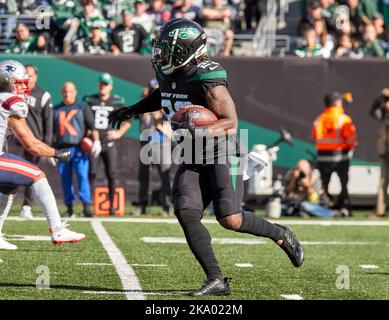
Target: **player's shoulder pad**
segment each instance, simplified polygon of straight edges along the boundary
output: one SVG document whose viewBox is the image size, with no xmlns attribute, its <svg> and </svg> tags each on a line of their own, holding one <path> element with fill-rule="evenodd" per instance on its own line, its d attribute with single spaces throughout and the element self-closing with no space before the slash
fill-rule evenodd
<svg viewBox="0 0 389 320">
<path fill-rule="evenodd" d="M 206 60 L 199 62 L 196 66 L 196 72 L 186 81 L 198 81 L 205 80 L 222 79 L 226 80 L 227 78 L 227 73 L 225 69 L 217 62 L 210 60 Z"/>
<path fill-rule="evenodd" d="M 26 118 L 28 114 L 28 107 L 26 103 L 23 99 L 16 95 L 12 94 L 8 94 L 2 97 L 2 101 L 1 107 L 9 112 L 10 116 L 11 115 L 17 116 L 21 118 Z"/>
<path fill-rule="evenodd" d="M 125 98 L 119 95 L 115 94 L 112 96 L 114 103 L 119 104 L 125 104 Z"/>
</svg>

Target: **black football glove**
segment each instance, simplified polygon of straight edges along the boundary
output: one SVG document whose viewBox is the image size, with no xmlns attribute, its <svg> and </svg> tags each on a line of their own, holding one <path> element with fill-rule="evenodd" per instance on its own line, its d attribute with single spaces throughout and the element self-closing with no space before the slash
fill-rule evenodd
<svg viewBox="0 0 389 320">
<path fill-rule="evenodd" d="M 130 108 L 126 107 L 123 107 L 118 109 L 111 112 L 108 117 L 109 123 L 111 124 L 112 128 L 120 129 L 122 122 L 127 121 L 129 121 L 134 115 Z"/>
<path fill-rule="evenodd" d="M 59 160 L 63 162 L 69 162 L 71 157 L 71 153 L 70 149 L 58 149 L 55 151 L 55 155 L 54 158 Z"/>
</svg>

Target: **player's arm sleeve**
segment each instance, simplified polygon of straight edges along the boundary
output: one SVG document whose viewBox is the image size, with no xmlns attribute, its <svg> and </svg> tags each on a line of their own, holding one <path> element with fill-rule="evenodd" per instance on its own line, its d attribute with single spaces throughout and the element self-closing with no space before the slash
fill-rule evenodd
<svg viewBox="0 0 389 320">
<path fill-rule="evenodd" d="M 43 133 L 44 142 L 49 145 L 52 145 L 53 141 L 53 106 L 51 98 L 51 95 L 47 92 L 45 92 L 42 98 L 42 109 L 43 127 L 44 135 Z"/>
<path fill-rule="evenodd" d="M 161 104 L 161 93 L 159 89 L 156 89 L 150 93 L 150 95 L 141 100 L 135 104 L 131 106 L 128 107 L 134 115 L 157 111 L 162 109 Z"/>
<path fill-rule="evenodd" d="M 210 65 L 209 70 L 208 68 L 207 72 L 198 74 L 197 76 L 200 80 L 200 82 L 201 86 L 205 92 L 207 92 L 218 86 L 224 86 L 228 89 L 227 72 L 220 65 L 216 67 L 216 68 L 212 70 L 212 65 Z"/>
<path fill-rule="evenodd" d="M 15 97 L 15 99 L 9 102 L 10 103 L 6 106 L 5 107 L 9 106 L 9 112 L 10 116 L 13 116 L 19 118 L 27 118 L 28 112 L 28 107 L 26 103 L 20 98 L 19 97 Z"/>
<path fill-rule="evenodd" d="M 92 111 L 90 107 L 90 106 L 85 103 L 84 109 L 84 113 L 86 128 L 90 130 L 95 130 L 94 119 Z"/>
</svg>

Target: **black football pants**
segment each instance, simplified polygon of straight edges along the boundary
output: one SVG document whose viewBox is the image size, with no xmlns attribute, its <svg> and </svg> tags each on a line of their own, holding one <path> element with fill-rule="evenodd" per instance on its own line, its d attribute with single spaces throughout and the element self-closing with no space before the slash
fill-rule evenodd
<svg viewBox="0 0 389 320">
<path fill-rule="evenodd" d="M 117 165 L 118 149 L 116 143 L 111 146 L 107 146 L 110 144 L 102 146 L 102 151 L 99 156 L 95 159 L 91 154 L 90 159 L 90 176 L 92 191 L 94 187 L 99 167 L 101 160 L 102 160 L 104 165 L 104 169 L 108 182 L 110 200 L 111 206 L 114 200 L 115 190 L 117 186 Z"/>
</svg>

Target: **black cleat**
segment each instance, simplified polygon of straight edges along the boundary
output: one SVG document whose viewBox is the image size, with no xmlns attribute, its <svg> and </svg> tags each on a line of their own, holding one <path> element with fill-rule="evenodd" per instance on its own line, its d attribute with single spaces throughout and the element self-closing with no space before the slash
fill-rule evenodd
<svg viewBox="0 0 389 320">
<path fill-rule="evenodd" d="M 283 250 L 288 256 L 292 263 L 295 267 L 300 267 L 302 264 L 304 260 L 304 250 L 302 246 L 295 235 L 290 228 L 286 227 L 287 226 L 277 225 L 286 230 L 285 234 L 283 236 L 280 240 L 284 240 L 280 246 Z"/>
<path fill-rule="evenodd" d="M 230 285 L 229 283 L 231 279 L 227 278 L 224 278 L 224 281 L 219 279 L 211 280 L 212 279 L 207 279 L 201 288 L 197 290 L 192 291 L 189 296 L 198 297 L 213 295 L 219 296 L 228 295 L 231 293 Z"/>
</svg>

